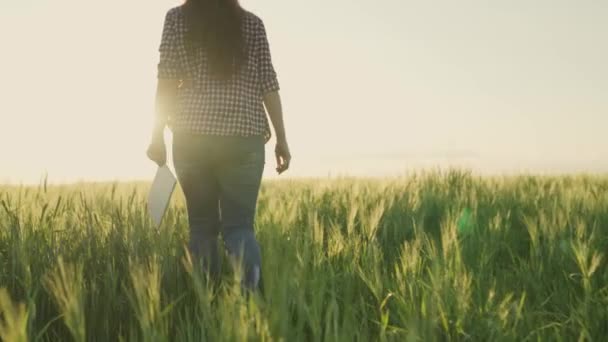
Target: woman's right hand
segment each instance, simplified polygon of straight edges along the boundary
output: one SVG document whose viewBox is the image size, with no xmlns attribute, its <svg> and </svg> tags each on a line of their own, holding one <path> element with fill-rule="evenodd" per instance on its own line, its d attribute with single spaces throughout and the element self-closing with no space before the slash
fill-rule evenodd
<svg viewBox="0 0 608 342">
<path fill-rule="evenodd" d="M 165 145 L 163 139 L 159 138 L 160 139 L 153 139 L 148 148 L 147 153 L 148 158 L 156 163 L 160 168 L 166 164 L 167 154 Z"/>
<path fill-rule="evenodd" d="M 286 141 L 278 141 L 275 148 L 275 154 L 277 165 L 276 171 L 281 174 L 288 170 L 290 165 L 291 160 L 291 156 L 290 151 L 288 145 Z"/>
</svg>

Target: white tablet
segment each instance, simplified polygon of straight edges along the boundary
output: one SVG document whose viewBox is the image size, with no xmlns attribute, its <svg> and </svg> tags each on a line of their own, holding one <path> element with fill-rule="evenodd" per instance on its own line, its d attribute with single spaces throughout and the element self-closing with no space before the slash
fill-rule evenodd
<svg viewBox="0 0 608 342">
<path fill-rule="evenodd" d="M 164 215 L 168 206 L 177 182 L 176 178 L 166 164 L 165 166 L 159 167 L 151 187 L 148 200 L 148 210 L 153 221 L 156 226 L 160 226 Z"/>
</svg>

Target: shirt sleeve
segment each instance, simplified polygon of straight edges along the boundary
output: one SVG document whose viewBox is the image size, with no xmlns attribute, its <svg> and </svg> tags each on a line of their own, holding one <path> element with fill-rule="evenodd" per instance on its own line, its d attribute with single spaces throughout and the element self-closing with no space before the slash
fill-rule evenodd
<svg viewBox="0 0 608 342">
<path fill-rule="evenodd" d="M 179 38 L 176 25 L 175 10 L 169 10 L 166 15 L 162 34 L 161 43 L 159 48 L 160 56 L 160 60 L 158 66 L 158 79 L 181 79 L 183 76 L 183 71 L 179 59 L 179 53 L 178 48 Z"/>
<path fill-rule="evenodd" d="M 264 24 L 261 20 L 260 23 L 258 53 L 258 70 L 260 77 L 261 87 L 263 94 L 279 90 L 280 88 L 276 72 L 273 66 L 271 56 L 269 44 Z"/>
</svg>

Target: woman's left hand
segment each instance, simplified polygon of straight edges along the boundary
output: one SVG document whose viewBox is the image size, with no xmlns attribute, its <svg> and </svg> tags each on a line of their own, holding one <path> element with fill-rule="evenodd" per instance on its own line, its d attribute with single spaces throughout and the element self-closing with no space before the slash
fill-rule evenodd
<svg viewBox="0 0 608 342">
<path fill-rule="evenodd" d="M 167 157 L 166 147 L 164 141 L 157 139 L 153 139 L 148 148 L 147 153 L 148 158 L 156 163 L 160 167 L 165 166 Z"/>
</svg>

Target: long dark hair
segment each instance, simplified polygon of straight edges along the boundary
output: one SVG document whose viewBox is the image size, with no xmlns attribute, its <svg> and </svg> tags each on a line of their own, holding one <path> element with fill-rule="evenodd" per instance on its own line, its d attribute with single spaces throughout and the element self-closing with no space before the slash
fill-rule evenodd
<svg viewBox="0 0 608 342">
<path fill-rule="evenodd" d="M 230 79 L 246 60 L 245 41 L 242 30 L 244 11 L 237 0 L 187 0 L 183 6 L 185 14 L 187 31 L 185 36 L 187 49 L 190 55 L 195 55 L 198 49 L 202 49 L 207 55 L 211 72 L 222 79 Z"/>
</svg>

